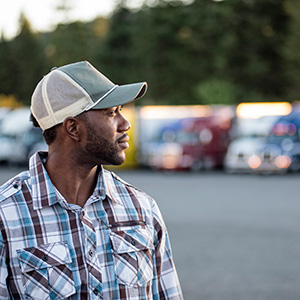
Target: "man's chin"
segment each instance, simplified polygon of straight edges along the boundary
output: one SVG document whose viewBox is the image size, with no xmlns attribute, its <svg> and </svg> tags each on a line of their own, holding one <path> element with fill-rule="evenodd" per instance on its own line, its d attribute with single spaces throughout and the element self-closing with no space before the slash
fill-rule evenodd
<svg viewBox="0 0 300 300">
<path fill-rule="evenodd" d="M 105 165 L 108 165 L 119 166 L 123 164 L 126 160 L 126 157 L 124 153 L 124 156 L 120 156 L 115 158 L 111 160 L 106 162 L 106 161 L 101 164 Z"/>
</svg>

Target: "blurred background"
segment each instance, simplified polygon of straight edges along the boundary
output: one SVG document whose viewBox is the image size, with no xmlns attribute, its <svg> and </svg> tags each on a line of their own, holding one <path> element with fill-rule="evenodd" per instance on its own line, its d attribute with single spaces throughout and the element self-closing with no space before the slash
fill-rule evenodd
<svg viewBox="0 0 300 300">
<path fill-rule="evenodd" d="M 142 100 L 122 109 L 132 125 L 126 163 L 120 167 L 108 167 L 156 198 L 165 217 L 170 233 L 179 274 L 186 300 L 234 300 L 299 299 L 300 291 L 300 224 L 298 199 L 300 166 L 300 71 L 300 53 L 298 49 L 300 42 L 300 2 L 291 0 L 124 0 L 55 0 L 49 1 L 20 0 L 0 3 L 0 184 L 27 166 L 29 157 L 38 150 L 48 150 L 40 131 L 31 127 L 29 106 L 31 95 L 37 83 L 52 67 L 83 60 L 89 61 L 116 84 L 147 81 L 150 87 Z"/>
</svg>

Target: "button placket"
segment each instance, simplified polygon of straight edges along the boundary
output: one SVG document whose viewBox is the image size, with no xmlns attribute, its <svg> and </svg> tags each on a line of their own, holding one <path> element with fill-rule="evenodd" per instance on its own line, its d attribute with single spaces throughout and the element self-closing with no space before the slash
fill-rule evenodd
<svg viewBox="0 0 300 300">
<path fill-rule="evenodd" d="M 88 263 L 93 264 L 96 257 L 95 253 L 96 251 L 96 236 L 95 232 L 88 229 L 89 232 L 86 232 L 86 258 Z"/>
<path fill-rule="evenodd" d="M 100 286 L 95 286 L 97 287 L 90 287 L 91 289 L 90 294 L 90 298 L 91 300 L 96 299 L 103 299 L 103 296 L 101 290 L 102 290 Z"/>
<path fill-rule="evenodd" d="M 87 262 L 90 266 L 94 266 L 97 262 L 96 259 L 97 261 L 97 256 L 95 255 L 96 251 L 95 247 L 91 247 L 87 252 L 86 257 Z"/>
<path fill-rule="evenodd" d="M 92 263 L 95 256 L 94 253 L 95 253 L 96 245 L 96 236 L 95 229 L 92 222 L 91 221 L 88 217 L 86 210 L 82 210 L 81 215 L 81 219 L 83 226 L 85 234 L 85 240 L 86 256 L 87 262 Z"/>
<path fill-rule="evenodd" d="M 90 206 L 89 206 L 82 210 L 80 218 L 84 229 L 85 237 L 85 260 L 87 264 L 88 273 L 89 293 L 91 300 L 95 299 L 102 299 L 102 286 L 101 288 L 102 281 L 102 277 L 100 264 L 96 250 L 97 248 L 97 237 L 96 233 L 99 228 L 98 221 L 93 219 L 95 216 L 94 212 Z"/>
</svg>

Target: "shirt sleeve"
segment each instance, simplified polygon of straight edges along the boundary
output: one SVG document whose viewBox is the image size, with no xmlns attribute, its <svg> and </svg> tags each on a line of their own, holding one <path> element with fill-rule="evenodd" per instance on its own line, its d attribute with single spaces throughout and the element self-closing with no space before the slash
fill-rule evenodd
<svg viewBox="0 0 300 300">
<path fill-rule="evenodd" d="M 6 249 L 5 245 L 3 241 L 3 237 L 0 230 L 0 299 L 3 300 L 10 299 L 8 291 L 7 282 L 8 273 L 6 261 Z"/>
<path fill-rule="evenodd" d="M 161 214 L 158 206 L 154 203 L 153 211 L 154 215 L 154 226 L 156 233 L 156 239 L 155 250 L 153 260 L 154 271 L 153 286 L 153 300 L 161 300 L 165 299 L 172 300 L 183 300 L 183 297 L 177 273 L 174 263 L 171 248 L 169 236 Z"/>
</svg>

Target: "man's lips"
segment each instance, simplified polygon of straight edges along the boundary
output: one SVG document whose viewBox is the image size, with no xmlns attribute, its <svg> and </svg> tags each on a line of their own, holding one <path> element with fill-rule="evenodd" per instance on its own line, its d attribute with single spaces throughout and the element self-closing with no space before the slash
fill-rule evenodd
<svg viewBox="0 0 300 300">
<path fill-rule="evenodd" d="M 125 134 L 122 136 L 118 139 L 117 138 L 117 142 L 121 148 L 127 149 L 129 146 L 128 142 L 129 140 L 129 136 L 126 134 Z"/>
</svg>

